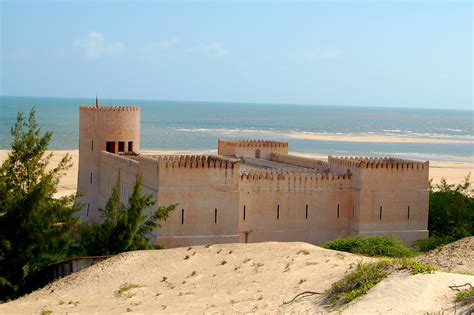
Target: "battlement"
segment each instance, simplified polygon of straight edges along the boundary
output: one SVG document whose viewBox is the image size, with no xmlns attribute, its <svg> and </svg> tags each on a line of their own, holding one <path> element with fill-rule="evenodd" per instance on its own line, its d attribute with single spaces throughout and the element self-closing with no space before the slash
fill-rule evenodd
<svg viewBox="0 0 474 315">
<path fill-rule="evenodd" d="M 341 180 L 345 179 L 350 180 L 351 178 L 351 174 L 347 173 L 343 175 L 337 175 L 330 173 L 320 172 L 316 170 L 302 169 L 252 169 L 252 170 L 241 172 L 241 179 L 254 180 L 263 180 L 261 179 L 272 180 L 296 179 L 311 180 Z"/>
<path fill-rule="evenodd" d="M 429 161 L 424 162 L 409 160 L 387 157 L 339 157 L 329 156 L 328 159 L 329 164 L 333 164 L 342 165 L 349 167 L 358 168 L 376 168 L 407 169 L 424 169 L 429 167 Z"/>
<path fill-rule="evenodd" d="M 316 169 L 323 171 L 329 169 L 329 163 L 317 159 L 298 156 L 278 153 L 272 152 L 271 157 L 271 161 L 292 165 L 309 168 Z"/>
<path fill-rule="evenodd" d="M 225 140 L 218 140 L 219 145 L 220 144 L 225 144 L 229 146 L 238 147 L 270 147 L 287 148 L 288 146 L 288 142 L 284 142 L 265 140 L 237 140 L 233 141 Z"/>
<path fill-rule="evenodd" d="M 230 169 L 239 168 L 240 164 L 240 160 L 234 159 L 225 158 L 213 155 L 140 155 L 140 160 L 145 159 L 156 161 L 162 165 L 167 168 L 219 168 Z"/>
<path fill-rule="evenodd" d="M 80 108 L 81 111 L 97 111 L 104 112 L 108 111 L 108 112 L 112 111 L 117 112 L 136 112 L 140 111 L 140 107 L 136 106 L 98 106 L 98 107 L 91 105 L 81 105 Z"/>
</svg>

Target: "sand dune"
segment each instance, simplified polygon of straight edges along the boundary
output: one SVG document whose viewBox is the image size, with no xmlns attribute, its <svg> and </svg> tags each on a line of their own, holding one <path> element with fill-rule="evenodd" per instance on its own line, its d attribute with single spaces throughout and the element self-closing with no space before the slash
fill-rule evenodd
<svg viewBox="0 0 474 315">
<path fill-rule="evenodd" d="M 252 244 L 226 244 L 178 248 L 174 249 L 130 252 L 121 254 L 55 282 L 20 299 L 0 305 L 0 314 L 30 314 L 48 310 L 57 313 L 74 313 L 85 314 L 96 313 L 113 314 L 129 312 L 140 313 L 231 313 L 237 312 L 278 313 L 300 312 L 311 313 L 328 311 L 320 296 L 310 296 L 284 306 L 282 301 L 288 301 L 297 294 L 307 290 L 323 292 L 361 261 L 369 261 L 373 259 L 351 254 L 329 250 L 301 242 L 287 243 L 268 242 Z M 454 294 L 447 286 L 474 281 L 474 276 L 441 273 L 437 273 L 412 276 L 405 273 L 396 274 L 385 280 L 372 289 L 369 294 L 344 309 L 344 313 L 368 314 L 372 313 L 385 314 L 391 313 L 420 314 L 453 308 Z"/>
</svg>

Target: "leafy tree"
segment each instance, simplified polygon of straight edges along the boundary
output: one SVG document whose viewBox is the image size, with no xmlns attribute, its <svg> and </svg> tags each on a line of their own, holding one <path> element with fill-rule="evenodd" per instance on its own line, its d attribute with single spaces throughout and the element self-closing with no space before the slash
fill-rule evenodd
<svg viewBox="0 0 474 315">
<path fill-rule="evenodd" d="M 84 225 L 82 230 L 81 241 L 84 254 L 93 255 L 111 255 L 126 251 L 156 248 L 148 242 L 148 236 L 153 229 L 161 226 L 159 222 L 167 219 L 169 213 L 175 209 L 177 205 L 163 206 L 157 209 L 148 217 L 145 212 L 147 209 L 154 206 L 155 202 L 152 194 L 144 195 L 141 193 L 142 187 L 141 177 L 138 177 L 133 192 L 128 201 L 128 207 L 121 203 L 117 185 L 113 188 L 111 196 L 103 209 L 98 209 L 104 222 L 92 226 Z"/>
<path fill-rule="evenodd" d="M 429 220 L 428 227 L 430 232 L 430 236 L 447 237 L 458 239 L 469 236 L 474 235 L 474 199 L 470 194 L 470 190 L 471 184 L 469 180 L 470 173 L 461 184 L 448 184 L 445 179 L 441 179 L 441 183 L 433 186 L 430 182 Z"/>
<path fill-rule="evenodd" d="M 415 241 L 414 245 L 419 250 L 423 252 L 431 250 L 441 245 L 447 244 L 462 238 L 474 235 L 474 199 L 470 191 L 471 183 L 469 180 L 470 174 L 465 178 L 464 183 L 456 184 L 448 184 L 444 177 L 439 184 L 433 185 L 430 181 L 429 204 L 429 216 L 428 227 L 430 234 L 430 238 Z"/>
<path fill-rule="evenodd" d="M 71 166 L 71 159 L 69 155 L 64 156 L 57 166 L 47 171 L 53 153 L 45 154 L 52 136 L 52 132 L 46 132 L 42 137 L 35 116 L 36 111 L 34 107 L 26 119 L 22 113 L 18 114 L 16 122 L 11 131 L 12 138 L 11 151 L 0 168 L 0 300 L 6 300 L 24 292 L 26 284 L 30 276 L 47 265 L 66 258 L 73 236 L 71 232 L 78 224 L 78 218 L 74 215 L 78 208 L 75 204 L 75 195 L 58 198 L 54 198 L 59 180 L 65 170 Z"/>
</svg>

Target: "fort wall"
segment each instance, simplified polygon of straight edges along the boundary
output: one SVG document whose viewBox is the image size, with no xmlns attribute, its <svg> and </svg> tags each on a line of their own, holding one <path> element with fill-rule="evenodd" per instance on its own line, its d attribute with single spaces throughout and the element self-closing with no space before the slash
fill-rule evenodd
<svg viewBox="0 0 474 315">
<path fill-rule="evenodd" d="M 288 143 L 284 142 L 261 140 L 242 140 L 234 141 L 218 140 L 218 155 L 228 156 L 243 157 L 251 157 L 264 159 L 269 160 L 271 159 L 271 155 L 273 152 L 278 153 L 288 153 Z"/>
<path fill-rule="evenodd" d="M 158 183 L 158 205 L 166 205 L 178 203 L 176 210 L 171 215 L 158 232 L 157 243 L 169 247 L 174 247 L 197 244 L 239 242 L 238 229 L 239 176 L 239 160 L 229 159 L 214 156 L 196 155 L 192 156 L 186 155 L 161 156 L 147 157 L 155 161 L 157 167 Z M 140 164 L 145 159 L 141 158 Z"/>
<path fill-rule="evenodd" d="M 352 182 L 349 176 L 336 176 L 332 174 L 316 173 L 275 172 L 263 170 L 241 175 L 239 217 L 241 242 L 258 242 L 271 240 L 278 241 L 305 241 L 314 244 L 321 244 L 329 240 L 350 235 L 350 222 L 351 188 Z"/>
<path fill-rule="evenodd" d="M 329 170 L 329 163 L 324 161 L 312 158 L 308 158 L 294 155 L 277 153 L 273 152 L 271 155 L 271 161 L 282 163 L 303 167 L 316 169 L 320 171 L 325 171 Z M 337 172 L 340 174 L 344 174 L 346 172 Z"/>
<path fill-rule="evenodd" d="M 352 234 L 373 235 L 394 235 L 401 239 L 408 244 L 414 240 L 427 237 L 428 203 L 429 194 L 428 189 L 428 174 L 429 166 L 428 162 L 420 162 L 389 158 L 341 158 L 329 157 L 330 169 L 338 172 L 348 168 L 352 172 L 353 184 L 354 220 L 351 226 Z"/>
</svg>

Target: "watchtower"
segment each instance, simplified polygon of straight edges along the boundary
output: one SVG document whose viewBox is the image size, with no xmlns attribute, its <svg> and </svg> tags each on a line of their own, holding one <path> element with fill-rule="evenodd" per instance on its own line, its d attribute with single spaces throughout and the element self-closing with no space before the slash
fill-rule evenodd
<svg viewBox="0 0 474 315">
<path fill-rule="evenodd" d="M 106 151 L 116 154 L 138 153 L 140 148 L 140 108 L 133 106 L 107 106 L 103 107 L 96 104 L 96 106 L 80 106 L 79 133 L 79 149 L 78 192 L 83 195 L 78 200 L 83 206 L 79 215 L 83 221 L 98 221 L 99 195 L 101 152 Z"/>
</svg>

